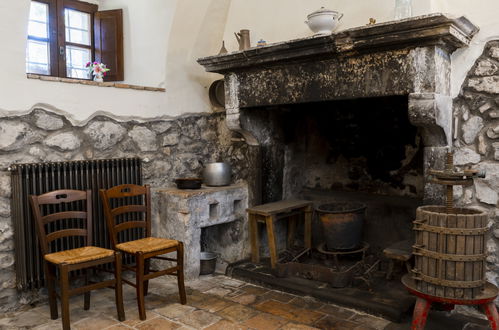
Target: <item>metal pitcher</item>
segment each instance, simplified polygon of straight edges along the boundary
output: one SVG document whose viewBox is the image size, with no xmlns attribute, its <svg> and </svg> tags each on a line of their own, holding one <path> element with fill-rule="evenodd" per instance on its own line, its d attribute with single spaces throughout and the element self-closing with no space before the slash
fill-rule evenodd
<svg viewBox="0 0 499 330">
<path fill-rule="evenodd" d="M 250 48 L 251 47 L 250 42 L 250 31 L 247 29 L 241 29 L 240 32 L 236 33 L 234 33 L 237 40 L 239 44 L 239 50 L 245 50 Z"/>
</svg>

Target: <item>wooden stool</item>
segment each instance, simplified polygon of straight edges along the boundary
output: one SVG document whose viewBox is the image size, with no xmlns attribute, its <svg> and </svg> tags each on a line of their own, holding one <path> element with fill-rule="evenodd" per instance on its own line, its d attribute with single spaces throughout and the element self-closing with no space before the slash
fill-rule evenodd
<svg viewBox="0 0 499 330">
<path fill-rule="evenodd" d="M 274 229 L 274 222 L 279 219 L 286 218 L 290 218 L 288 224 L 288 230 L 287 245 L 292 245 L 294 239 L 296 228 L 296 215 L 304 214 L 304 242 L 307 249 L 311 249 L 311 231 L 312 221 L 313 203 L 305 200 L 285 200 L 277 202 L 264 204 L 253 207 L 247 209 L 249 223 L 251 247 L 251 260 L 255 263 L 259 262 L 259 253 L 258 222 L 262 222 L 266 224 L 271 263 L 272 270 L 276 267 L 278 254 L 277 255 L 276 241 Z"/>
<path fill-rule="evenodd" d="M 388 247 L 383 250 L 385 257 L 389 259 L 389 267 L 387 272 L 386 279 L 391 280 L 395 262 L 397 260 L 405 263 L 406 268 L 408 273 L 411 273 L 412 267 L 410 261 L 412 257 L 412 247 L 413 243 L 412 240 L 407 240 L 401 241 L 395 243 Z"/>
</svg>

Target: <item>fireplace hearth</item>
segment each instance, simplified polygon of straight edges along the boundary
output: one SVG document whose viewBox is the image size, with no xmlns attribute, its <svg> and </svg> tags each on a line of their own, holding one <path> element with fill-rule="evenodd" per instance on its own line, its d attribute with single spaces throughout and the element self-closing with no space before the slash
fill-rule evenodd
<svg viewBox="0 0 499 330">
<path fill-rule="evenodd" d="M 452 18 L 441 13 L 351 29 L 327 36 L 317 36 L 289 41 L 227 54 L 202 58 L 197 61 L 209 71 L 224 74 L 226 121 L 229 128 L 242 135 L 247 143 L 261 149 L 261 186 L 261 190 L 252 192 L 263 203 L 295 198 L 311 200 L 317 205 L 334 201 L 352 201 L 367 204 L 363 239 L 370 247 L 366 255 L 374 260 L 371 283 L 352 281 L 351 286 L 339 289 L 303 276 L 282 278 L 265 264 L 255 264 L 244 261 L 231 266 L 232 275 L 260 282 L 377 313 L 397 320 L 413 302 L 398 281 L 385 281 L 386 261 L 380 260 L 383 249 L 394 243 L 412 238 L 411 226 L 417 206 L 428 203 L 441 204 L 442 188 L 423 180 L 430 168 L 442 168 L 447 148 L 451 145 L 453 118 L 450 90 L 450 55 L 458 48 L 467 46 L 478 29 L 464 17 Z M 324 233 L 317 218 L 313 221 L 312 242 L 316 250 L 325 240 Z M 277 246 L 282 248 L 286 244 L 285 226 L 276 227 Z M 259 240 L 267 241 L 265 235 Z"/>
</svg>

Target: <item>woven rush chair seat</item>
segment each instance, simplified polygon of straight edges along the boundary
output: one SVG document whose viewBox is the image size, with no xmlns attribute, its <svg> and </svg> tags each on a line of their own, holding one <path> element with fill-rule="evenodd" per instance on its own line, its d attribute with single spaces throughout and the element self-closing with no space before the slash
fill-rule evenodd
<svg viewBox="0 0 499 330">
<path fill-rule="evenodd" d="M 175 240 L 153 237 L 144 238 L 115 245 L 117 249 L 132 254 L 140 252 L 145 253 L 157 251 L 174 247 L 178 246 L 179 242 Z"/>
<path fill-rule="evenodd" d="M 81 263 L 89 261 L 96 260 L 114 255 L 114 251 L 112 250 L 102 248 L 93 246 L 87 246 L 79 248 L 73 249 L 57 252 L 44 255 L 44 259 L 55 264 L 60 264 L 64 263 L 71 264 Z"/>
</svg>

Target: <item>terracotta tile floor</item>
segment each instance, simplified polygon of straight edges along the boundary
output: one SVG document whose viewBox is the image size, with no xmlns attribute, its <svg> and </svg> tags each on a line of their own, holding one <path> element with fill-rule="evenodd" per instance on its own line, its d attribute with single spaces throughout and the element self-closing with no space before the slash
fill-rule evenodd
<svg viewBox="0 0 499 330">
<path fill-rule="evenodd" d="M 173 278 L 151 280 L 149 294 L 146 298 L 147 320 L 141 322 L 138 318 L 134 289 L 124 284 L 124 298 L 126 321 L 120 323 L 116 318 L 116 311 L 114 303 L 114 290 L 104 289 L 92 292 L 90 311 L 83 311 L 83 296 L 72 297 L 70 305 L 72 329 L 99 330 L 104 329 L 117 330 L 122 329 L 157 330 L 178 329 L 208 329 L 212 330 L 257 329 L 271 330 L 276 329 L 296 330 L 315 329 L 383 329 L 391 323 L 383 319 L 333 305 L 322 303 L 310 297 L 301 297 L 264 288 L 219 275 L 204 276 L 198 280 L 187 282 L 187 305 L 179 304 L 176 282 Z M 55 330 L 61 328 L 61 319 L 50 320 L 47 302 L 35 307 L 12 313 L 0 315 L 0 329 L 45 329 Z"/>
</svg>

